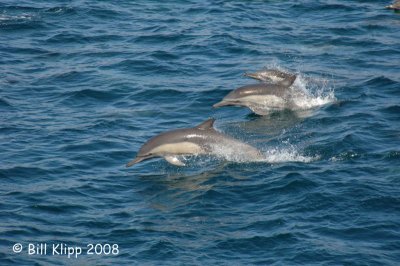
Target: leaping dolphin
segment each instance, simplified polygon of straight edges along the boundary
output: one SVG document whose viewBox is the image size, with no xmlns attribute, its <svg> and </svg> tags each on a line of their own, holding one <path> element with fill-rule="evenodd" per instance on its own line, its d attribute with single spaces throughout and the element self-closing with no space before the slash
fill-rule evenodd
<svg viewBox="0 0 400 266">
<path fill-rule="evenodd" d="M 224 97 L 223 100 L 213 105 L 214 108 L 225 106 L 242 106 L 247 107 L 257 114 L 261 115 L 265 115 L 274 110 L 292 109 L 295 106 L 290 96 L 290 87 L 294 82 L 297 77 L 295 74 L 288 73 L 275 69 L 265 69 L 252 73 L 244 73 L 245 76 L 261 81 L 261 83 L 248 85 L 237 88 Z"/>
<path fill-rule="evenodd" d="M 192 128 L 187 128 L 174 130 L 162 133 L 148 140 L 140 149 L 135 159 L 127 163 L 126 168 L 142 161 L 156 157 L 164 157 L 165 160 L 174 165 L 178 166 L 182 166 L 186 165 L 179 159 L 179 156 L 186 155 L 212 155 L 221 156 L 224 151 L 233 152 L 241 154 L 241 157 L 250 160 L 263 160 L 262 153 L 254 147 L 224 134 L 217 132 L 213 127 L 215 120 L 212 118 Z"/>
<path fill-rule="evenodd" d="M 297 76 L 294 74 L 288 73 L 275 69 L 266 69 L 252 73 L 245 73 L 244 76 L 259 80 L 259 81 L 264 82 L 272 83 L 280 85 L 289 87 L 293 84 Z"/>
<path fill-rule="evenodd" d="M 259 83 L 255 84 L 243 86 L 236 89 L 227 94 L 221 101 L 213 105 L 214 108 L 225 106 L 242 106 L 247 107 L 257 114 L 261 115 L 265 115 L 272 111 L 277 110 L 290 109 L 295 106 L 291 99 L 290 94 L 290 87 L 278 84 Z"/>
</svg>

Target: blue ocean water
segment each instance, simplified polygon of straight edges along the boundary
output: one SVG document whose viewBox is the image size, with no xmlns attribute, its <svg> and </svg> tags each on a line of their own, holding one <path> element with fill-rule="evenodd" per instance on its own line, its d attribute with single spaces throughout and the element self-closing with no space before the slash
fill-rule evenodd
<svg viewBox="0 0 400 266">
<path fill-rule="evenodd" d="M 0 265 L 17 265 L 75 264 L 82 265 L 247 265 L 251 264 L 270 265 L 322 264 L 327 265 L 398 265 L 400 255 L 400 15 L 383 8 L 389 1 L 145 1 L 17 1 L 3 0 L 0 6 Z M 209 117 L 215 117 L 217 130 L 252 144 L 266 153 L 267 162 L 240 162 L 226 158 L 222 162 L 200 157 L 183 168 L 170 165 L 162 159 L 143 162 L 131 168 L 124 168 L 145 141 L 158 133 L 173 129 L 195 126 Z M 260 117 L 242 108 L 213 109 L 210 107 L 233 89 L 253 82 L 243 77 L 243 72 L 260 70 L 264 67 L 273 67 L 294 72 L 300 75 L 296 85 L 308 95 L 303 99 L 304 112 L 283 111 Z M 118 254 L 82 254 L 78 258 L 49 254 L 28 254 L 28 245 L 40 243 L 81 246 L 85 252 L 88 244 L 118 244 Z M 16 243 L 23 245 L 20 254 L 12 251 Z"/>
</svg>

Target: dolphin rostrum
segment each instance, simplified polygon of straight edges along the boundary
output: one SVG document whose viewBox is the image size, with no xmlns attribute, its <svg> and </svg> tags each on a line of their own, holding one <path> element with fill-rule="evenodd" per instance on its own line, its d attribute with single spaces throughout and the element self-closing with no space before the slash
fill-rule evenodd
<svg viewBox="0 0 400 266">
<path fill-rule="evenodd" d="M 240 153 L 242 158 L 249 160 L 262 160 L 263 158 L 262 153 L 254 147 L 231 137 L 216 131 L 213 127 L 215 119 L 211 118 L 200 124 L 192 128 L 187 128 L 174 130 L 162 133 L 148 140 L 140 149 L 135 159 L 127 163 L 126 168 L 142 161 L 156 157 L 162 157 L 173 165 L 182 166 L 186 165 L 179 158 L 179 156 L 190 155 L 210 155 L 223 156 L 225 152 Z"/>
</svg>

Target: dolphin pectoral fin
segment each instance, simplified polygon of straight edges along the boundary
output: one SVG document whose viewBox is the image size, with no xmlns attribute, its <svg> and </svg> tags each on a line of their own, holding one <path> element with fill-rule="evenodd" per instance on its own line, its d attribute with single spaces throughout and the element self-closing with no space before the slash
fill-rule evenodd
<svg viewBox="0 0 400 266">
<path fill-rule="evenodd" d="M 166 161 L 167 161 L 171 164 L 178 166 L 185 166 L 185 164 L 176 157 L 178 156 L 169 155 L 164 157 Z"/>
</svg>

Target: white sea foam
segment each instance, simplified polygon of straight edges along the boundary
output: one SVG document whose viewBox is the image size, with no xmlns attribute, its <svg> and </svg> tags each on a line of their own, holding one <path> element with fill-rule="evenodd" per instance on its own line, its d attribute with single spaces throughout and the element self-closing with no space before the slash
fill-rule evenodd
<svg viewBox="0 0 400 266">
<path fill-rule="evenodd" d="M 299 162 L 308 163 L 314 161 L 318 159 L 318 156 L 307 156 L 302 154 L 298 151 L 296 147 L 292 146 L 288 147 L 282 147 L 270 148 L 268 151 L 264 152 L 265 158 L 266 156 L 265 161 L 269 163 L 274 163 L 295 162 Z"/>
<path fill-rule="evenodd" d="M 276 148 L 272 148 L 267 151 L 263 152 L 262 156 L 263 158 L 248 157 L 246 154 L 242 154 L 240 150 L 237 150 L 236 153 L 228 152 L 219 154 L 218 158 L 219 157 L 227 161 L 240 163 L 259 162 L 270 163 L 274 164 L 276 163 L 295 162 L 299 162 L 308 163 L 316 160 L 319 158 L 316 156 L 307 156 L 302 154 L 297 150 L 293 148 L 283 147 L 278 147 Z"/>
<path fill-rule="evenodd" d="M 14 15 L 8 15 L 4 13 L 2 14 L 0 14 L 0 22 L 3 21 L 11 21 L 28 20 L 32 20 L 33 16 L 33 15 L 28 14 Z"/>
<path fill-rule="evenodd" d="M 197 157 L 196 161 L 208 161 L 213 158 L 222 160 L 230 162 L 243 163 L 249 163 L 254 162 L 275 164 L 276 163 L 295 162 L 299 162 L 308 163 L 316 160 L 320 157 L 316 156 L 307 156 L 301 153 L 297 147 L 293 145 L 285 143 L 283 143 L 276 147 L 267 147 L 262 151 L 261 156 L 245 150 L 238 147 L 217 145 L 213 150 L 213 156 L 195 156 Z M 183 161 L 188 161 L 188 157 L 182 157 Z"/>
<path fill-rule="evenodd" d="M 239 144 L 237 145 L 215 145 L 213 148 L 213 153 L 217 157 L 223 159 L 227 161 L 236 162 L 250 162 L 263 161 L 263 157 L 262 159 L 258 153 L 257 155 L 256 149 L 249 148 L 249 146 L 237 143 Z"/>
<path fill-rule="evenodd" d="M 301 110 L 305 110 L 314 108 L 328 104 L 333 102 L 336 100 L 333 88 L 329 87 L 327 80 L 322 80 L 312 79 L 304 77 L 300 73 L 292 86 L 292 96 L 293 94 L 292 102 Z"/>
</svg>

